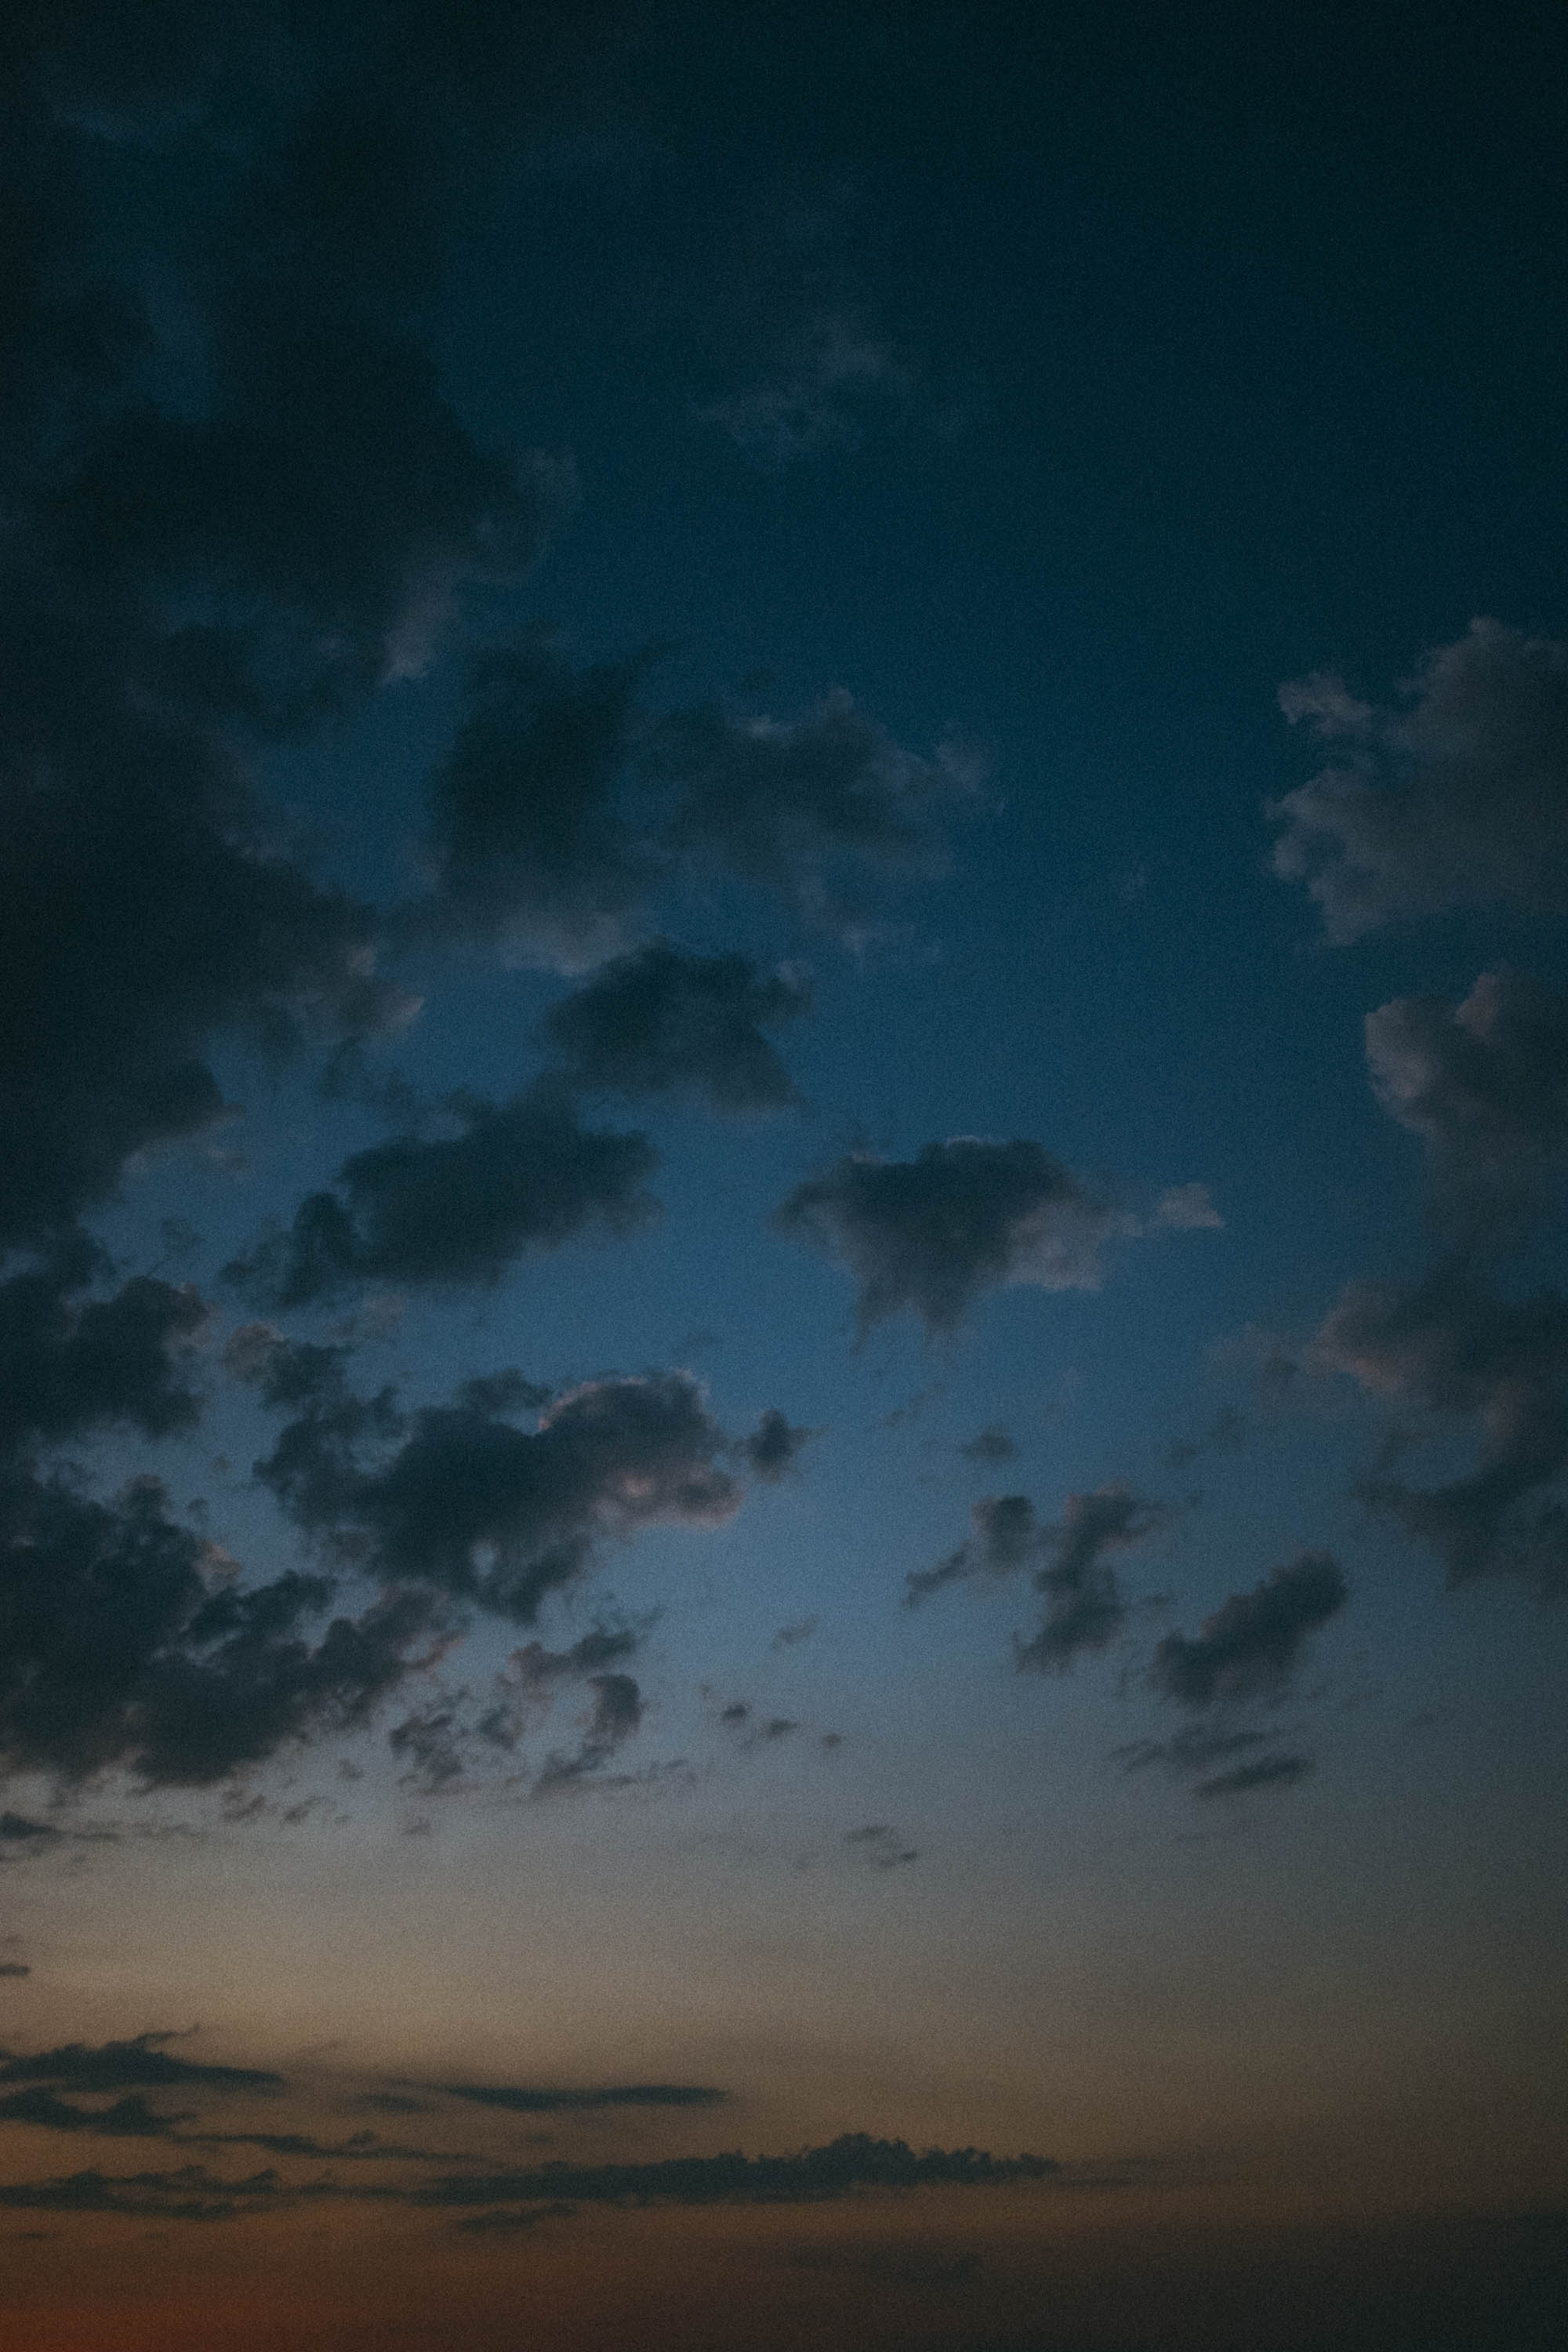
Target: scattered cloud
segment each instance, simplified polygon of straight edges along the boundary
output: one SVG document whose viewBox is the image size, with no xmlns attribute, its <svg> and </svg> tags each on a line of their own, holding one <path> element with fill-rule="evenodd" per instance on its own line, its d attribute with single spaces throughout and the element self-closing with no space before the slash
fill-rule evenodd
<svg viewBox="0 0 1568 2352">
<path fill-rule="evenodd" d="M 621 804 L 630 760 L 645 725 L 637 702 L 651 656 L 577 671 L 546 650 L 489 648 L 469 660 L 468 707 L 452 748 L 431 781 L 432 900 L 413 913 L 416 923 L 451 926 L 498 947 L 507 960 L 572 971 L 586 971 L 624 949 L 627 927 L 658 876 L 657 856 Z"/>
<path fill-rule="evenodd" d="M 1340 761 L 1279 802 L 1269 813 L 1284 828 L 1273 856 L 1276 874 L 1305 884 L 1321 909 L 1326 937 L 1349 941 L 1389 920 L 1410 919 L 1459 907 L 1504 906 L 1554 914 L 1568 905 L 1568 645 L 1478 618 L 1464 636 L 1426 656 L 1395 709 L 1354 699 L 1337 677 L 1321 673 L 1280 689 L 1284 715 L 1340 748 Z"/>
<path fill-rule="evenodd" d="M 777 1483 L 792 1471 L 806 1444 L 820 1432 L 812 1428 L 791 1424 L 780 1410 L 772 1407 L 763 1412 L 755 1430 L 741 1442 L 742 1456 L 754 1475 L 770 1483 Z"/>
<path fill-rule="evenodd" d="M 919 1859 L 919 1850 L 904 1845 L 898 1832 L 887 1824 L 873 1823 L 845 1832 L 844 1843 L 873 1869 L 885 1870 L 913 1863 Z"/>
<path fill-rule="evenodd" d="M 775 374 L 697 411 L 700 421 L 720 426 L 748 458 L 774 468 L 858 446 L 871 420 L 906 404 L 914 388 L 910 370 L 853 316 L 840 313 L 816 319 L 795 357 Z"/>
<path fill-rule="evenodd" d="M 1061 1672 L 1070 1667 L 1081 1651 L 1102 1649 L 1121 1632 L 1128 1613 L 1113 1570 L 1107 1563 L 1107 1555 L 1142 1540 L 1169 1523 L 1166 1507 L 1139 1496 L 1123 1486 L 1109 1485 L 1089 1494 L 1069 1494 L 1059 1525 L 1041 1530 L 1041 1542 L 1050 1556 L 1050 1564 L 1036 1572 L 1035 1586 L 1048 1603 L 1041 1625 L 1027 1641 L 1015 1639 L 1016 1658 L 1020 1668 Z"/>
<path fill-rule="evenodd" d="M 1489 971 L 1479 977 L 1468 996 L 1455 1006 L 1431 995 L 1395 999 L 1366 1015 L 1366 1056 L 1374 1091 L 1390 1114 L 1426 1141 L 1442 1192 L 1480 1210 L 1529 1194 L 1544 1166 L 1568 1150 L 1568 997 L 1514 973 Z"/>
<path fill-rule="evenodd" d="M 1018 1450 L 1008 1430 L 1001 1423 L 993 1423 L 981 1429 L 973 1439 L 960 1445 L 958 1450 L 964 1458 L 985 1465 L 994 1465 L 1013 1459 Z"/>
<path fill-rule="evenodd" d="M 1316 1336 L 1313 1356 L 1320 1368 L 1349 1374 L 1371 1393 L 1447 1419 L 1471 1422 L 1478 1433 L 1475 1466 L 1467 1475 L 1423 1489 L 1380 1467 L 1357 1487 L 1363 1500 L 1391 1516 L 1442 1559 L 1453 1585 L 1492 1575 L 1517 1575 L 1554 1591 L 1568 1582 L 1568 1509 L 1550 1490 L 1568 1466 L 1568 1303 L 1551 1291 L 1514 1303 L 1484 1287 L 1462 1262 L 1451 1260 L 1412 1285 L 1354 1283 L 1344 1289 Z"/>
<path fill-rule="evenodd" d="M 784 1651 L 797 1646 L 808 1640 L 816 1633 L 819 1620 L 814 1615 L 787 1624 L 779 1628 L 773 1637 L 770 1647 L 774 1652 Z"/>
<path fill-rule="evenodd" d="M 610 2108 L 653 2109 L 707 2109 L 726 2104 L 731 2094 L 710 2086 L 660 2083 L 595 2087 L 555 2087 L 448 2084 L 436 2086 L 447 2096 L 506 2112 L 530 2115 L 598 2111 Z"/>
<path fill-rule="evenodd" d="M 91 2169 L 51 2179 L 0 2185 L 0 2210 L 124 2214 L 161 2221 L 216 2222 L 323 2200 L 358 2201 L 473 2215 L 485 2231 L 518 2229 L 579 2206 L 819 2204 L 878 2190 L 905 2192 L 926 2187 L 970 2188 L 1050 2180 L 1061 2170 L 1056 2160 L 1030 2154 L 1002 2158 L 976 2148 L 913 2150 L 906 2144 L 856 2133 L 822 2146 L 781 2156 L 730 2154 L 582 2166 L 558 2160 L 527 2169 L 432 2176 L 413 2185 L 342 2183 L 330 2177 L 291 2183 L 274 2167 L 232 2180 L 197 2165 L 114 2177 Z"/>
<path fill-rule="evenodd" d="M 1297 1784 L 1315 1769 L 1311 1759 L 1301 1755 L 1282 1753 L 1240 1765 L 1197 1784 L 1193 1792 L 1197 1801 L 1207 1801 L 1264 1790 L 1281 1790 Z"/>
<path fill-rule="evenodd" d="M 413 1284 L 494 1283 L 524 1251 L 557 1248 L 594 1223 L 623 1234 L 655 1212 L 641 1186 L 658 1160 L 646 1136 L 586 1129 L 580 1124 L 570 1091 L 558 1076 L 546 1075 L 503 1106 L 463 1097 L 451 1106 L 461 1132 L 426 1139 L 406 1134 L 355 1153 L 339 1170 L 336 1191 L 312 1193 L 299 1205 L 289 1232 L 226 1268 L 226 1277 L 282 1308 L 307 1304 L 367 1280 Z"/>
<path fill-rule="evenodd" d="M 925 1145 L 911 1161 L 893 1161 L 854 1154 L 798 1186 L 776 1214 L 781 1230 L 814 1243 L 846 1265 L 858 1286 L 858 1321 L 862 1333 L 907 1307 L 937 1333 L 953 1329 L 984 1290 L 1007 1284 L 1031 1284 L 1048 1290 L 1095 1289 L 1100 1282 L 1100 1253 L 1107 1239 L 1127 1230 L 1120 1211 L 1089 1191 L 1038 1143 L 963 1138 Z"/>
<path fill-rule="evenodd" d="M 546 1036 L 564 1057 L 572 1082 L 588 1089 L 633 1096 L 683 1090 L 701 1093 L 720 1111 L 742 1112 L 783 1108 L 798 1101 L 797 1090 L 762 1031 L 809 1010 L 810 982 L 792 970 L 762 975 L 741 955 L 699 956 L 658 940 L 605 966 L 580 991 L 552 1009 L 543 1024 Z"/>
<path fill-rule="evenodd" d="M 980 1577 L 998 1580 L 1038 1561 L 1032 1581 L 1047 1604 L 1041 1625 L 1028 1640 L 1015 1637 L 1015 1659 L 1021 1669 L 1064 1671 L 1083 1650 L 1104 1648 L 1122 1628 L 1128 1612 L 1107 1555 L 1148 1538 L 1169 1522 L 1167 1508 L 1116 1484 L 1091 1492 L 1068 1495 L 1059 1524 L 1042 1524 L 1026 1496 L 985 1498 L 972 1507 L 973 1537 L 930 1570 L 909 1573 L 903 1604 L 910 1609 L 950 1584 Z"/>
<path fill-rule="evenodd" d="M 169 2032 L 148 2032 L 126 2041 L 113 2041 L 96 2045 L 73 2042 L 26 2057 L 8 2051 L 0 2053 L 0 2084 L 60 2084 L 79 2094 L 165 2087 L 201 2087 L 212 2090 L 274 2091 L 283 2087 L 283 2077 L 271 2071 L 205 2063 L 177 2056 L 165 2046 L 179 2037 Z"/>
<path fill-rule="evenodd" d="M 415 1582 L 528 1624 L 546 1594 L 583 1576 L 599 1543 L 659 1523 L 716 1527 L 739 1508 L 742 1489 L 718 1464 L 729 1444 L 689 1374 L 671 1371 L 587 1381 L 548 1404 L 530 1432 L 469 1394 L 403 1421 L 384 1400 L 354 1399 L 332 1362 L 258 1472 L 302 1527 L 395 1588 Z"/>
<path fill-rule="evenodd" d="M 1203 1709 L 1218 1702 L 1275 1697 L 1286 1692 L 1309 1637 L 1346 1604 L 1349 1590 L 1332 1556 L 1321 1551 L 1302 1553 L 1295 1561 L 1276 1569 L 1249 1591 L 1231 1595 L 1193 1637 L 1174 1631 L 1159 1643 L 1151 1669 L 1151 1681 L 1163 1696 L 1185 1706 Z"/>
</svg>

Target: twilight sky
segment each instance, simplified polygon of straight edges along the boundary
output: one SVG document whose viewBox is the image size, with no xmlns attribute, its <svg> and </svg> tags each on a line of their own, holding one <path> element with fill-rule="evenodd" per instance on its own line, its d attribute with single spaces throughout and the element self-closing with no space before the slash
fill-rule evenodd
<svg viewBox="0 0 1568 2352">
<path fill-rule="evenodd" d="M 1563 586 L 1568 43 L 1548 7 L 1251 9 L 595 0 L 21 0 L 0 30 L 0 2320 L 26 2352 L 481 2352 L 637 2345 L 945 2352 L 1545 2350 L 1565 2275 L 1568 1518 L 1568 594 Z"/>
</svg>

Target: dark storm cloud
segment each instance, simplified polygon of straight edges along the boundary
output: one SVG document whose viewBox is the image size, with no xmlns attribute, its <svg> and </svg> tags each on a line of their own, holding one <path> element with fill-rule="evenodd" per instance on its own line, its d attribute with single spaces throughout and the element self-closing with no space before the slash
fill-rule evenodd
<svg viewBox="0 0 1568 2352">
<path fill-rule="evenodd" d="M 581 2088 L 447 2084 L 436 2086 L 450 2097 L 509 2112 L 531 2114 L 590 2111 L 610 2108 L 704 2109 L 724 2105 L 731 2095 L 709 2085 L 653 2084 Z"/>
<path fill-rule="evenodd" d="M 384 1580 L 418 1581 L 523 1622 L 531 1622 L 546 1594 L 583 1574 L 602 1538 L 626 1537 L 653 1523 L 717 1526 L 738 1509 L 742 1491 L 718 1463 L 728 1443 L 689 1374 L 661 1372 L 587 1382 L 548 1406 L 532 1433 L 467 1402 L 420 1412 L 390 1453 L 384 1444 L 394 1424 L 385 1399 L 366 1405 L 335 1383 L 285 1428 L 258 1473 L 300 1523 Z M 380 1444 L 381 1458 L 366 1463 L 364 1449 Z"/>
<path fill-rule="evenodd" d="M 1517 1303 L 1485 1289 L 1461 1263 L 1442 1265 L 1413 1286 L 1353 1283 L 1341 1296 L 1317 1335 L 1314 1352 L 1320 1365 L 1349 1374 L 1373 1394 L 1472 1423 L 1478 1432 L 1475 1467 L 1466 1475 L 1423 1489 L 1381 1470 L 1363 1482 L 1357 1491 L 1372 1507 L 1387 1512 L 1444 1560 L 1451 1584 L 1502 1573 L 1524 1577 L 1552 1591 L 1568 1582 L 1568 1507 L 1549 1491 L 1568 1466 L 1568 1303 L 1551 1291 Z"/>
<path fill-rule="evenodd" d="M 1150 1677 L 1162 1695 L 1185 1706 L 1201 1709 L 1217 1702 L 1274 1697 L 1287 1690 L 1308 1638 L 1346 1604 L 1348 1591 L 1337 1564 L 1327 1552 L 1309 1552 L 1272 1571 L 1250 1591 L 1233 1594 L 1204 1622 L 1197 1636 L 1171 1633 L 1156 1647 Z"/>
<path fill-rule="evenodd" d="M 1440 1181 L 1474 1199 L 1524 1189 L 1543 1165 L 1568 1150 L 1568 997 L 1511 972 L 1484 972 L 1458 1005 L 1426 996 L 1397 999 L 1367 1014 L 1365 1028 L 1368 1067 L 1378 1097 L 1394 1117 L 1427 1141 Z"/>
<path fill-rule="evenodd" d="M 608 964 L 587 986 L 552 1009 L 543 1023 L 545 1034 L 565 1057 L 573 1081 L 589 1089 L 638 1095 L 684 1089 L 704 1093 L 717 1108 L 734 1112 L 784 1108 L 798 1100 L 796 1089 L 762 1030 L 809 1010 L 811 989 L 803 978 L 783 971 L 761 976 L 742 955 L 698 956 L 660 940 Z"/>
<path fill-rule="evenodd" d="M 408 1284 L 493 1283 L 525 1250 L 556 1248 L 594 1223 L 622 1233 L 654 1212 L 641 1187 L 658 1160 L 646 1136 L 586 1129 L 580 1124 L 571 1094 L 558 1078 L 546 1076 L 503 1106 L 468 1099 L 454 1106 L 463 1131 L 453 1138 L 398 1137 L 353 1155 L 338 1172 L 338 1191 L 315 1192 L 300 1204 L 289 1232 L 225 1270 L 228 1278 L 283 1307 L 301 1305 L 366 1279 Z"/>
<path fill-rule="evenodd" d="M 1093 1289 L 1100 1284 L 1100 1248 L 1110 1235 L 1126 1230 L 1126 1221 L 1036 1142 L 958 1138 L 923 1147 L 911 1161 L 887 1161 L 867 1155 L 849 1156 L 796 1188 L 776 1214 L 782 1230 L 815 1243 L 845 1265 L 858 1285 L 858 1321 L 862 1333 L 904 1307 L 914 1310 L 934 1332 L 952 1329 L 984 1290 L 1005 1284 L 1033 1284 L 1050 1290 Z"/>
<path fill-rule="evenodd" d="M 1320 675 L 1281 689 L 1284 713 L 1342 749 L 1342 760 L 1280 801 L 1271 813 L 1285 829 L 1273 855 L 1276 873 L 1305 883 L 1321 907 L 1328 938 L 1347 941 L 1388 920 L 1420 917 L 1460 906 L 1506 906 L 1553 914 L 1568 909 L 1568 644 L 1521 633 L 1484 618 L 1473 622 L 1465 636 L 1426 656 L 1397 710 L 1355 701 L 1337 677 Z"/>
<path fill-rule="evenodd" d="M 1027 1641 L 1015 1637 L 1015 1654 L 1020 1669 L 1065 1671 L 1083 1650 L 1104 1648 L 1122 1628 L 1128 1612 L 1106 1555 L 1142 1540 L 1167 1523 L 1166 1508 L 1115 1484 L 1093 1492 L 1068 1495 L 1059 1524 L 1041 1524 L 1029 1499 L 1021 1495 L 983 1499 L 971 1509 L 974 1533 L 968 1541 L 930 1570 L 910 1572 L 906 1579 L 905 1606 L 912 1608 L 946 1585 L 977 1577 L 1002 1578 L 1038 1560 L 1032 1584 L 1047 1602 L 1042 1623 Z"/>
<path fill-rule="evenodd" d="M 100 2044 L 69 2043 L 27 2056 L 0 2052 L 0 2084 L 57 2084 L 81 2094 L 145 2088 L 201 2087 L 216 2090 L 278 2090 L 285 2078 L 269 2071 L 208 2063 L 175 2056 L 164 2046 L 176 2038 L 172 2032 L 149 2032 L 127 2041 Z"/>
<path fill-rule="evenodd" d="M 819 1433 L 811 1428 L 791 1424 L 782 1412 L 772 1407 L 763 1413 L 756 1428 L 741 1442 L 741 1454 L 753 1474 L 770 1483 L 777 1483 L 794 1469 L 805 1444 Z"/>
</svg>

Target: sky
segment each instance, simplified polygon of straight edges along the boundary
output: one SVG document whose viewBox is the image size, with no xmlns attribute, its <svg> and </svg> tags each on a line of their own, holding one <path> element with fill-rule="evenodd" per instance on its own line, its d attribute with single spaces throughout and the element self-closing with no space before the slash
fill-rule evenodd
<svg viewBox="0 0 1568 2352">
<path fill-rule="evenodd" d="M 1037 2352 L 1545 2348 L 1568 2270 L 1563 1992 L 1568 1636 L 1568 614 L 1563 575 L 1568 55 L 1553 9 L 879 6 L 547 0 L 22 0 L 1 29 L 0 1091 L 0 2316 L 26 2352 L 566 2352 L 582 2346 Z"/>
</svg>

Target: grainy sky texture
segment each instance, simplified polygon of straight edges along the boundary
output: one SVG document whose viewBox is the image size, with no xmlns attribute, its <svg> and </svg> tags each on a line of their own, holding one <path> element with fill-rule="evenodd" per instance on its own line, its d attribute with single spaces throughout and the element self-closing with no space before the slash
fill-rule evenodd
<svg viewBox="0 0 1568 2352">
<path fill-rule="evenodd" d="M 922 2352 L 1545 2352 L 1568 2278 L 1563 1887 L 1568 1886 L 1568 591 L 1563 587 L 1568 54 L 1554 9 L 708 5 L 696 0 L 19 0 L 0 37 L 0 2335 L 29 2352 L 481 2352 L 835 2347 Z"/>
</svg>

